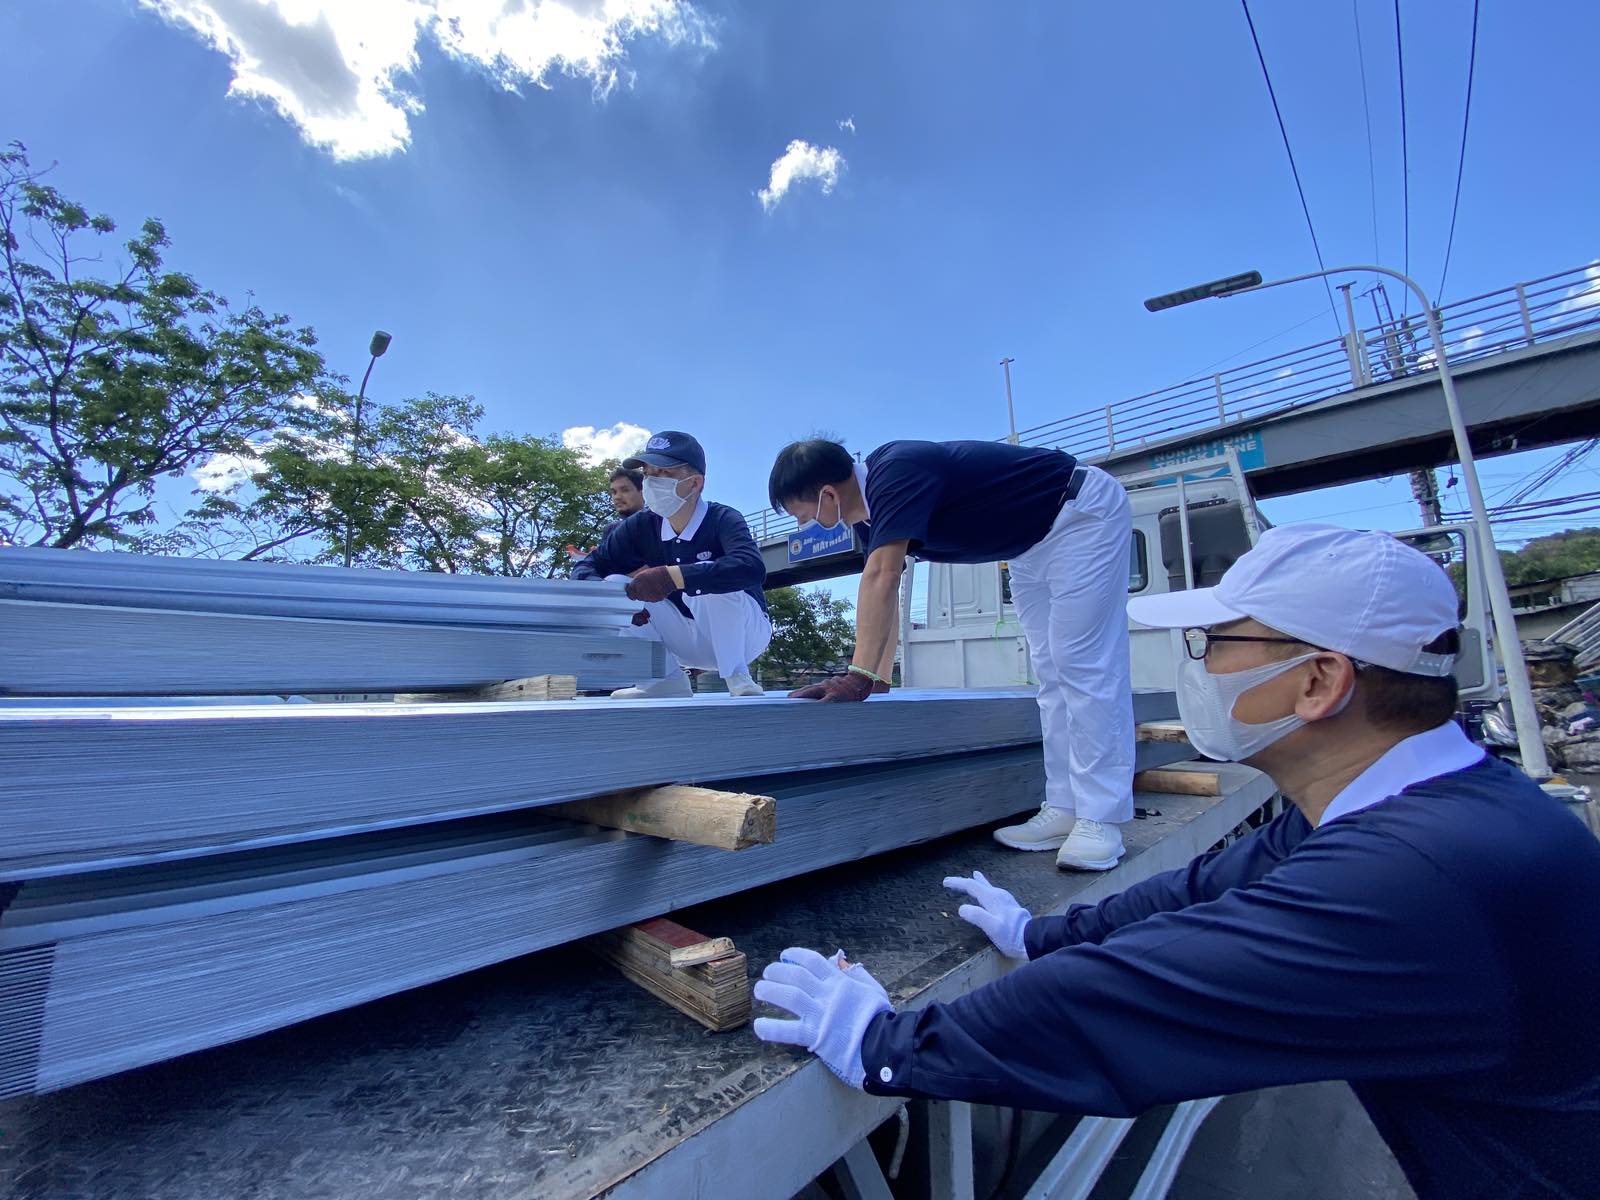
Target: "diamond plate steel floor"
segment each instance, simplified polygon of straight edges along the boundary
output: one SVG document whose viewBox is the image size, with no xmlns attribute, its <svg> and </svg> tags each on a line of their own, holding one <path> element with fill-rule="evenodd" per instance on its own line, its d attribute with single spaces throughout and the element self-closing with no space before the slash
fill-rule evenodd
<svg viewBox="0 0 1600 1200">
<path fill-rule="evenodd" d="M 758 1043 L 746 1028 L 714 1036 L 576 949 L 566 946 L 244 1042 L 50 1095 L 0 1105 L 0 1197 L 30 1200 L 527 1200 L 586 1195 L 631 1172 L 801 1065 L 808 1057 Z M 706 933 L 733 936 L 756 971 L 788 944 L 844 949 L 868 964 L 898 999 L 917 993 L 988 945 L 960 921 L 941 877 L 978 868 L 1038 912 L 1060 907 L 1104 878 L 1057 871 L 1051 855 L 1006 852 L 979 830 L 685 910 L 677 919 Z M 1130 863 L 1172 837 L 1219 801 L 1179 796 L 1140 797 L 1161 812 L 1127 827 Z"/>
</svg>

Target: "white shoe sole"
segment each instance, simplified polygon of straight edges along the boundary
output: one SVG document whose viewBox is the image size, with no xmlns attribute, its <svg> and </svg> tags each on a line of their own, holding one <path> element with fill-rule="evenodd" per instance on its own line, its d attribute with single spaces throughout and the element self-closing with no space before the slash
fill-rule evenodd
<svg viewBox="0 0 1600 1200">
<path fill-rule="evenodd" d="M 1036 841 L 1013 840 L 997 830 L 992 835 L 998 843 L 1013 849 L 1024 851 L 1058 851 L 1066 841 L 1068 835 Z"/>
<path fill-rule="evenodd" d="M 629 687 L 615 690 L 609 694 L 611 699 L 628 700 L 654 698 L 692 698 L 694 694 L 692 689 L 687 689 L 662 693 L 654 693 L 635 687 Z"/>
<path fill-rule="evenodd" d="M 1126 850 L 1118 852 L 1114 857 L 1090 861 L 1058 857 L 1056 866 L 1060 869 L 1094 871 L 1106 871 L 1115 868 Z"/>
</svg>

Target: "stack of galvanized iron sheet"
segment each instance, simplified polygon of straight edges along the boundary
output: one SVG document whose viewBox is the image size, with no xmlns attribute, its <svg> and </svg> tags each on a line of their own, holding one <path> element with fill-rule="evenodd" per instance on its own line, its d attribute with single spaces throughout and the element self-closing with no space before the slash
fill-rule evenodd
<svg viewBox="0 0 1600 1200">
<path fill-rule="evenodd" d="M 48 1090 L 240 1038 L 712 898 L 984 824 L 1038 806 L 1044 793 L 1037 708 L 1030 691 L 896 691 L 859 706 L 709 695 L 686 700 L 155 706 L 105 701 L 90 706 L 16 702 L 0 710 L 0 1097 Z M 662 783 L 696 783 L 777 797 L 777 841 L 736 852 L 607 830 L 540 812 L 547 804 Z M 55 590 L 45 599 L 8 599 L 10 604 L 55 604 L 90 615 L 123 592 Z M 198 583 L 167 611 L 176 622 L 243 615 L 193 609 L 207 598 Z M 1175 712 L 1170 693 L 1137 696 L 1138 720 L 1163 720 Z M 1183 744 L 1140 743 L 1141 767 L 1188 755 Z M 134 665 L 125 677 L 132 693 L 158 691 Z M 483 592 L 484 608 L 510 616 L 511 601 Z M 628 609 L 603 596 L 591 611 Z M 305 611 L 329 598 L 300 592 Z M 328 619 L 358 620 L 359 604 Z M 0 576 L 18 577 L 0 550 Z M 274 612 L 256 619 L 303 621 Z"/>
<path fill-rule="evenodd" d="M 6 631 L 6 654 L 0 660 L 0 696 L 327 693 L 461 690 L 537 674 L 577 676 L 579 691 L 609 690 L 661 675 L 662 657 L 655 642 L 617 636 L 638 609 L 619 583 L 456 575 L 23 548 L 0 549 L 0 628 Z"/>
</svg>

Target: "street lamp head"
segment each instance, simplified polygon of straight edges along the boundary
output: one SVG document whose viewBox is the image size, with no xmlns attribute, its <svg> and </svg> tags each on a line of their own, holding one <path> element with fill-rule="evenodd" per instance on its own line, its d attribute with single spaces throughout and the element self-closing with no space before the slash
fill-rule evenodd
<svg viewBox="0 0 1600 1200">
<path fill-rule="evenodd" d="M 369 353 L 374 358 L 382 356 L 390 345 L 392 338 L 388 332 L 381 330 L 373 332 L 369 347 Z"/>
<path fill-rule="evenodd" d="M 1148 311 L 1155 312 L 1209 298 L 1225 296 L 1259 286 L 1263 282 L 1260 271 L 1250 271 L 1148 299 L 1143 303 Z"/>
</svg>

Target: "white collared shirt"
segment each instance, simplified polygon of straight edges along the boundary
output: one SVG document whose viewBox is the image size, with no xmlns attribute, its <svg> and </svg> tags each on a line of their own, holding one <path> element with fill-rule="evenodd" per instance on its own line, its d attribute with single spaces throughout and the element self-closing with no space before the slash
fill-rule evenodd
<svg viewBox="0 0 1600 1200">
<path fill-rule="evenodd" d="M 694 514 L 680 535 L 673 529 L 669 520 L 663 517 L 661 528 L 661 541 L 666 542 L 680 539 L 686 541 L 692 539 L 700 527 L 708 512 L 708 504 L 702 496 L 697 502 Z"/>
<path fill-rule="evenodd" d="M 1485 751 L 1469 740 L 1456 723 L 1446 722 L 1435 728 L 1407 738 L 1396 744 L 1336 795 L 1323 813 L 1318 826 L 1362 810 L 1398 794 L 1409 786 L 1472 766 L 1484 757 Z"/>
</svg>

